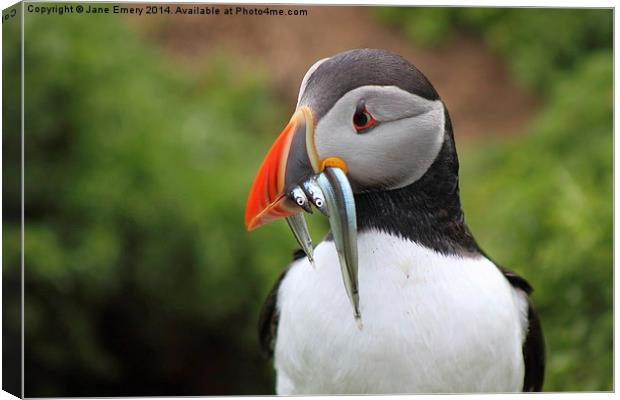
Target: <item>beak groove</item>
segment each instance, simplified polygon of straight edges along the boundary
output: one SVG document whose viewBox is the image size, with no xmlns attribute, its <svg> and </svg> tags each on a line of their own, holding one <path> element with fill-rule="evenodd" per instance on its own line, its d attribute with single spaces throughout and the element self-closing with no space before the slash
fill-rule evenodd
<svg viewBox="0 0 620 400">
<path fill-rule="evenodd" d="M 315 172 L 314 166 L 318 162 L 313 159 L 317 151 L 308 148 L 307 142 L 313 142 L 314 138 L 313 118 L 311 110 L 306 107 L 301 107 L 293 116 L 290 121 L 276 140 L 263 160 L 250 191 L 246 206 L 245 223 L 248 230 L 252 230 L 272 220 L 290 216 L 295 213 L 299 212 L 295 199 L 291 199 L 285 192 L 291 187 Z M 288 160 L 295 159 L 294 163 Z"/>
</svg>

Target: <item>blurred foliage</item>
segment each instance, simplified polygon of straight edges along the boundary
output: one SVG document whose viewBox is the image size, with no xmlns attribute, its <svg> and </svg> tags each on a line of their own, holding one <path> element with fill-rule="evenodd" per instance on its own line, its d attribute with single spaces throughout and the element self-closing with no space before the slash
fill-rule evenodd
<svg viewBox="0 0 620 400">
<path fill-rule="evenodd" d="M 26 396 L 272 394 L 273 390 L 271 365 L 260 357 L 255 332 L 258 309 L 282 268 L 288 263 L 295 243 L 285 224 L 274 224 L 248 235 L 243 227 L 244 200 L 260 159 L 292 110 L 280 106 L 270 94 L 260 70 L 228 62 L 224 56 L 210 61 L 205 72 L 191 73 L 145 42 L 120 19 L 112 16 L 29 16 L 26 27 L 26 207 Z M 541 313 L 548 345 L 547 390 L 611 390 L 612 346 L 611 278 L 612 270 L 612 101 L 611 12 L 603 11 L 480 9 L 428 9 L 425 19 L 414 8 L 397 11 L 376 9 L 383 17 L 428 44 L 439 44 L 444 37 L 464 30 L 481 37 L 505 57 L 519 79 L 532 85 L 545 99 L 544 108 L 527 135 L 512 139 L 470 143 L 461 150 L 463 202 L 470 224 L 480 243 L 497 261 L 527 277 L 536 289 L 534 301 Z M 7 192 L 4 198 L 4 265 L 10 278 L 19 274 L 19 192 Z M 6 176 L 18 177 L 19 153 L 4 154 Z M 10 126 L 3 137 L 5 148 L 19 148 L 19 135 Z M 19 70 L 19 53 L 12 53 L 3 60 L 8 70 Z M 19 80 L 5 81 L 5 91 L 19 91 Z"/>
<path fill-rule="evenodd" d="M 613 336 L 613 292 L 612 288 L 613 244 L 612 168 L 613 164 L 612 121 L 613 100 L 611 54 L 600 53 L 583 61 L 575 72 L 558 81 L 541 116 L 523 138 L 475 148 L 473 143 L 462 152 L 462 197 L 469 224 L 481 244 L 495 260 L 525 275 L 535 289 L 533 299 L 540 312 L 546 339 L 548 361 L 545 389 L 550 391 L 579 390 L 612 390 Z"/>
<path fill-rule="evenodd" d="M 434 8 L 403 7 L 399 8 L 380 7 L 375 9 L 377 14 L 384 22 L 401 28 L 406 35 L 418 45 L 437 46 L 452 33 L 467 34 L 481 37 L 490 47 L 498 52 L 508 63 L 518 81 L 530 85 L 543 92 L 551 88 L 560 71 L 574 67 L 584 55 L 597 49 L 611 49 L 613 41 L 613 12 L 609 9 L 495 8 L 458 8 L 454 7 Z"/>
<path fill-rule="evenodd" d="M 507 61 L 517 79 L 533 88 L 544 100 L 541 111 L 527 133 L 519 137 L 460 143 L 462 199 L 468 222 L 482 247 L 499 263 L 518 272 L 528 279 L 535 289 L 533 300 L 541 315 L 547 346 L 547 368 L 545 391 L 612 390 L 613 344 L 612 276 L 613 264 L 613 98 L 612 11 L 599 9 L 413 8 L 377 8 L 377 13 L 381 19 L 400 28 L 417 44 L 437 46 L 454 34 L 468 34 L 480 37 Z"/>
<path fill-rule="evenodd" d="M 221 60 L 212 60 L 206 72 L 191 76 L 146 45 L 116 16 L 29 16 L 26 28 L 26 167 L 25 171 L 26 359 L 26 396 L 255 394 L 272 392 L 271 367 L 260 355 L 255 332 L 258 310 L 278 272 L 290 259 L 294 243 L 285 225 L 247 235 L 243 222 L 245 199 L 262 152 L 247 149 L 267 148 L 289 112 L 276 106 L 262 82 L 261 73 Z M 5 265 L 19 265 L 19 216 L 4 225 L 5 243 Z M 13 210 L 19 211 L 20 193 L 12 192 L 5 199 Z M 19 68 L 19 54 L 15 51 L 5 65 L 15 71 Z M 19 81 L 8 82 L 9 90 L 19 91 Z M 14 176 L 19 177 L 18 163 L 9 165 Z M 4 139 L 19 142 L 18 133 Z"/>
<path fill-rule="evenodd" d="M 3 232 L 2 251 L 6 255 L 11 250 L 20 248 L 21 236 L 18 228 L 21 218 L 20 203 L 13 200 L 22 192 L 19 172 L 21 148 L 20 138 L 21 132 L 21 117 L 20 113 L 21 95 L 18 84 L 22 80 L 17 57 L 11 59 L 12 64 L 10 68 L 6 68 L 8 51 L 4 50 L 3 57 L 2 79 L 4 83 L 2 90 L 2 122 L 3 138 L 2 155 L 3 159 L 2 178 L 2 194 Z M 21 318 L 21 277 L 19 257 L 9 264 L 5 256 L 3 260 L 2 277 L 2 347 L 2 389 L 21 398 L 22 345 Z M 16 5 L 3 11 L 3 17 L 7 15 L 7 20 L 3 20 L 2 29 L 3 36 L 2 41 L 5 50 L 15 42 L 10 40 L 21 35 L 21 5 Z M 11 234 L 8 233 L 7 221 L 11 224 Z"/>
</svg>

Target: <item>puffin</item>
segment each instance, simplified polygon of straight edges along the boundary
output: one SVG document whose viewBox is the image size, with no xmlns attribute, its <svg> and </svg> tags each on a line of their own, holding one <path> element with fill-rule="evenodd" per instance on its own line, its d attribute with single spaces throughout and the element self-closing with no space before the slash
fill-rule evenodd
<svg viewBox="0 0 620 400">
<path fill-rule="evenodd" d="M 465 222 L 459 195 L 459 165 L 449 112 L 432 84 L 418 68 L 401 56 L 382 49 L 352 49 L 315 62 L 302 79 L 294 115 L 268 151 L 251 186 L 245 213 L 245 225 L 250 231 L 278 219 L 286 219 L 300 247 L 273 287 L 260 313 L 258 326 L 260 347 L 272 359 L 276 375 L 275 389 L 278 395 L 451 393 L 542 391 L 545 366 L 545 345 L 540 321 L 529 297 L 533 289 L 524 278 L 493 261 L 478 245 Z M 329 219 L 330 230 L 319 244 L 313 245 L 304 216 L 317 210 Z"/>
</svg>

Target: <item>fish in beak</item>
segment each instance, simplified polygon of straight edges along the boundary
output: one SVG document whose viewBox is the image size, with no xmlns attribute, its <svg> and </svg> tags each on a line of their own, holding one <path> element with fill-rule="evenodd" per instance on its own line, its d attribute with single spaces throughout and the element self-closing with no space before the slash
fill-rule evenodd
<svg viewBox="0 0 620 400">
<path fill-rule="evenodd" d="M 296 239 L 314 267 L 314 262 L 312 241 L 306 223 L 303 212 L 312 212 L 313 207 L 328 217 L 337 252 L 346 292 L 352 305 L 355 319 L 361 324 L 361 316 L 359 308 L 358 279 L 357 224 L 354 197 L 347 175 L 347 165 L 342 159 L 335 157 L 321 159 L 316 149 L 314 135 L 314 114 L 308 106 L 301 106 L 296 112 L 268 152 L 260 167 L 250 191 L 246 207 L 245 222 L 247 229 L 251 231 L 271 221 L 282 218 L 286 219 Z"/>
</svg>

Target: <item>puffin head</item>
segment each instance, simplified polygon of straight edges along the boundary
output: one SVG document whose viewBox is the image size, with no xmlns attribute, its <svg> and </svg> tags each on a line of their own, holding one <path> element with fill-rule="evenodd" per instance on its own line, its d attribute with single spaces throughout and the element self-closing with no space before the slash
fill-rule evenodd
<svg viewBox="0 0 620 400">
<path fill-rule="evenodd" d="M 347 293 L 355 312 L 356 319 L 361 320 L 357 290 L 357 229 L 374 228 L 394 233 L 435 249 L 446 244 L 473 246 L 463 222 L 458 195 L 458 164 L 449 116 L 442 101 L 428 79 L 404 58 L 384 50 L 356 49 L 317 61 L 308 71 L 301 84 L 295 113 L 266 156 L 252 186 L 246 207 L 245 224 L 250 231 L 274 219 L 285 217 L 299 243 L 312 264 L 313 260 L 312 245 L 302 211 L 312 212 L 310 203 L 328 215 Z"/>
<path fill-rule="evenodd" d="M 439 154 L 446 137 L 446 110 L 436 91 L 426 77 L 414 66 L 402 57 L 384 50 L 372 49 L 354 49 L 318 61 L 308 70 L 301 84 L 295 113 L 266 156 L 251 190 L 246 209 L 246 227 L 251 230 L 271 220 L 293 214 L 302 210 L 284 195 L 294 186 L 331 166 L 340 168 L 345 172 L 354 193 L 394 190 L 408 186 L 417 181 L 427 172 Z"/>
</svg>

